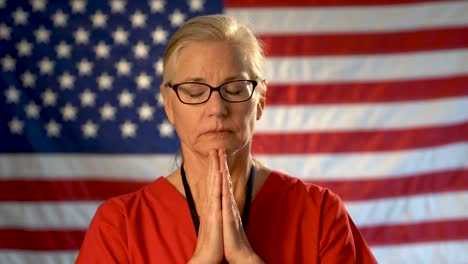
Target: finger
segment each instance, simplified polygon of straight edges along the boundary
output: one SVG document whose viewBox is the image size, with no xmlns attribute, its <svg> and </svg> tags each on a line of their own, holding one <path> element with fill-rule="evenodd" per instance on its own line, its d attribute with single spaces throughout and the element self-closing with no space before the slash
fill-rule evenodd
<svg viewBox="0 0 468 264">
<path fill-rule="evenodd" d="M 200 219 L 200 226 L 199 235 L 209 230 L 221 229 L 222 220 L 221 209 L 221 193 L 222 183 L 221 178 L 218 171 L 219 163 L 216 150 L 212 150 L 209 154 L 209 162 L 207 194 L 205 198 L 205 205 L 203 206 L 202 213 Z M 216 236 L 215 232 L 208 232 Z"/>
<path fill-rule="evenodd" d="M 214 155 L 217 155 L 214 149 L 209 152 L 209 161 L 208 166 L 209 164 L 208 171 L 208 175 L 206 183 L 206 190 L 208 190 L 208 194 L 207 198 L 208 202 L 211 197 L 212 193 L 212 187 L 214 183 L 214 176 L 213 174 L 215 170 L 214 168 L 215 164 L 214 166 L 215 159 L 214 161 Z"/>
<path fill-rule="evenodd" d="M 210 178 L 209 182 L 210 186 L 208 186 L 209 193 L 208 198 L 209 199 L 208 204 L 211 205 L 210 211 L 215 212 L 217 210 L 221 210 L 221 196 L 222 180 L 220 175 L 219 162 L 219 158 L 215 149 L 210 152 L 210 167 L 209 178 Z"/>
<path fill-rule="evenodd" d="M 222 224 L 221 199 L 222 178 L 221 178 L 219 170 L 219 161 L 217 151 L 215 150 L 209 152 L 208 178 L 207 182 L 210 185 L 207 190 L 206 203 L 203 210 L 203 214 L 200 219 L 200 228 L 199 230 L 197 244 L 194 255 L 203 259 L 217 260 L 221 261 L 223 255 Z M 200 263 L 204 263 L 207 261 L 203 261 Z"/>
<path fill-rule="evenodd" d="M 233 187 L 232 180 L 227 163 L 226 156 L 226 155 L 223 149 L 222 155 L 220 157 L 221 163 L 224 169 L 225 173 L 223 178 L 226 179 L 227 184 L 228 188 L 227 190 L 229 191 L 228 194 L 230 198 L 231 203 L 232 211 L 236 219 L 239 218 L 240 220 L 241 216 L 237 204 L 234 197 L 234 191 Z"/>
<path fill-rule="evenodd" d="M 220 152 L 219 158 L 222 165 L 222 177 L 223 181 L 222 196 L 223 220 L 227 225 L 226 226 L 231 232 L 238 229 L 241 225 L 240 214 L 236 203 L 234 198 L 233 191 L 232 180 L 228 168 L 224 152 Z"/>
</svg>

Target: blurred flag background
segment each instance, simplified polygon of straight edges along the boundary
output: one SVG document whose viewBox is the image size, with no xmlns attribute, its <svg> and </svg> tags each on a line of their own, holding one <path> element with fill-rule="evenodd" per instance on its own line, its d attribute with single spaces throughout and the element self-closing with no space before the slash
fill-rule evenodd
<svg viewBox="0 0 468 264">
<path fill-rule="evenodd" d="M 179 146 L 175 133 L 164 114 L 159 93 L 163 51 L 169 37 L 181 24 L 192 16 L 224 12 L 248 23 L 265 43 L 267 56 L 265 77 L 269 82 L 266 113 L 258 125 L 253 150 L 256 158 L 275 169 L 330 188 L 340 195 L 380 263 L 458 263 L 468 260 L 468 1 L 381 0 L 249 1 L 166 1 L 158 0 L 138 1 L 34 0 L 26 1 L 0 0 L 0 263 L 73 263 L 90 220 L 97 206 L 107 198 L 134 190 L 175 169 L 175 154 Z"/>
</svg>

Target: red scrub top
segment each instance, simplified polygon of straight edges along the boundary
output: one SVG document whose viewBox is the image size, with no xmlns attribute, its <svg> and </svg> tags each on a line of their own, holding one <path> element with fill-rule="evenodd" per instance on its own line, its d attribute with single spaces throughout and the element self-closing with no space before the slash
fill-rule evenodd
<svg viewBox="0 0 468 264">
<path fill-rule="evenodd" d="M 252 202 L 247 232 L 247 236 L 251 246 L 260 258 L 266 263 L 377 263 L 365 241 L 347 213 L 341 199 L 329 190 L 312 184 L 307 184 L 296 178 L 277 172 L 272 172 Z M 187 263 L 195 250 L 197 238 L 188 206 L 185 199 L 163 176 L 152 183 L 135 192 L 110 199 L 99 207 L 89 227 L 79 253 L 76 263 Z"/>
</svg>

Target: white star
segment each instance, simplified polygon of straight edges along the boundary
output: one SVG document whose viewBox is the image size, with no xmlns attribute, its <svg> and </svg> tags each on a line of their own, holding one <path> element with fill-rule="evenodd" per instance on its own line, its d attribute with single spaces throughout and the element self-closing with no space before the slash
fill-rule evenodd
<svg viewBox="0 0 468 264">
<path fill-rule="evenodd" d="M 87 122 L 81 127 L 83 134 L 84 138 L 95 138 L 97 134 L 98 129 L 98 125 L 91 121 L 92 120 L 87 120 Z"/>
<path fill-rule="evenodd" d="M 156 74 L 157 75 L 162 75 L 163 71 L 163 60 L 164 59 L 160 58 L 155 62 L 154 67 Z"/>
<path fill-rule="evenodd" d="M 56 137 L 60 136 L 61 126 L 60 124 L 55 121 L 56 120 L 51 119 L 45 126 L 45 128 L 47 131 L 47 135 L 50 137 Z"/>
<path fill-rule="evenodd" d="M 157 102 L 158 106 L 162 106 L 164 105 L 164 101 L 163 97 L 161 93 L 156 93 L 155 98 Z"/>
<path fill-rule="evenodd" d="M 75 42 L 78 44 L 88 44 L 89 42 L 89 32 L 84 29 L 81 27 L 79 27 L 74 33 Z"/>
<path fill-rule="evenodd" d="M 67 72 L 65 72 L 60 76 L 58 77 L 60 85 L 62 89 L 66 89 L 70 90 L 72 89 L 74 85 L 75 77 Z"/>
<path fill-rule="evenodd" d="M 57 94 L 54 92 L 49 88 L 41 94 L 42 99 L 43 101 L 43 105 L 46 106 L 55 106 L 56 104 L 57 98 Z"/>
<path fill-rule="evenodd" d="M 74 121 L 76 118 L 77 112 L 77 108 L 75 107 L 70 103 L 66 103 L 66 105 L 60 109 L 60 110 L 62 114 L 64 122 L 65 121 Z"/>
<path fill-rule="evenodd" d="M 72 9 L 73 14 L 74 13 L 83 13 L 85 12 L 86 4 L 87 4 L 86 1 L 82 0 L 74 0 L 70 2 Z"/>
<path fill-rule="evenodd" d="M 92 71 L 93 66 L 92 62 L 89 61 L 85 58 L 78 63 L 77 62 L 77 66 L 79 74 L 80 75 L 90 75 Z"/>
<path fill-rule="evenodd" d="M 150 104 L 145 103 L 138 108 L 138 112 L 140 120 L 145 121 L 147 121 L 153 119 L 154 109 L 154 108 L 149 105 Z"/>
<path fill-rule="evenodd" d="M 25 111 L 28 118 L 37 119 L 39 118 L 40 108 L 41 107 L 34 102 L 35 101 L 30 101 L 25 107 Z"/>
<path fill-rule="evenodd" d="M 13 20 L 14 20 L 14 24 L 19 25 L 26 25 L 28 21 L 28 18 L 29 14 L 27 13 L 20 7 L 21 8 L 17 8 L 12 14 Z"/>
<path fill-rule="evenodd" d="M 28 70 L 29 71 L 24 72 L 21 76 L 22 83 L 24 87 L 33 87 L 35 84 L 36 80 L 36 76 L 33 74 Z"/>
<path fill-rule="evenodd" d="M 32 7 L 33 11 L 44 11 L 46 7 L 47 3 L 45 0 L 31 0 L 30 3 Z"/>
<path fill-rule="evenodd" d="M 20 96 L 20 92 L 19 90 L 12 86 L 11 86 L 3 92 L 6 98 L 6 102 L 9 103 L 18 103 Z"/>
<path fill-rule="evenodd" d="M 59 9 L 53 14 L 51 18 L 52 18 L 53 22 L 55 27 L 65 27 L 67 23 L 68 17 L 68 15 L 63 12 L 63 11 Z"/>
<path fill-rule="evenodd" d="M 71 53 L 71 46 L 67 44 L 63 41 L 61 41 L 55 48 L 57 55 L 58 58 L 69 58 Z"/>
<path fill-rule="evenodd" d="M 91 20 L 92 20 L 93 27 L 98 28 L 103 28 L 106 26 L 107 22 L 107 16 L 104 14 L 99 10 L 98 10 L 91 16 Z"/>
<path fill-rule="evenodd" d="M 87 89 L 82 93 L 80 95 L 81 105 L 84 106 L 94 106 L 96 97 L 96 95 L 88 89 Z"/>
<path fill-rule="evenodd" d="M 141 72 L 135 79 L 135 81 L 139 89 L 149 89 L 151 85 L 152 81 L 152 77 L 145 73 L 146 72 Z"/>
<path fill-rule="evenodd" d="M 147 57 L 149 52 L 149 47 L 142 42 L 143 41 L 138 41 L 138 42 L 134 47 L 133 49 L 135 57 L 138 58 L 143 58 L 143 59 Z"/>
<path fill-rule="evenodd" d="M 158 0 L 151 0 L 150 5 L 151 12 L 162 12 L 164 10 L 165 2 L 166 1 Z"/>
<path fill-rule="evenodd" d="M 23 121 L 19 120 L 18 118 L 14 117 L 11 121 L 10 120 L 8 124 L 10 131 L 10 133 L 15 134 L 22 134 L 23 132 L 24 125 Z"/>
<path fill-rule="evenodd" d="M 104 72 L 97 78 L 97 82 L 99 87 L 99 89 L 104 90 L 110 90 L 113 83 L 113 77 L 105 72 Z"/>
<path fill-rule="evenodd" d="M 126 90 L 123 90 L 118 96 L 119 103 L 121 107 L 129 107 L 133 105 L 134 95 Z"/>
<path fill-rule="evenodd" d="M 21 57 L 22 56 L 30 56 L 32 52 L 32 48 L 33 48 L 32 44 L 27 41 L 28 40 L 23 39 L 18 43 L 17 43 L 16 47 L 18 51 L 18 55 Z"/>
<path fill-rule="evenodd" d="M 203 11 L 204 7 L 203 8 L 204 2 L 203 0 L 190 0 L 189 3 L 190 10 L 193 12 L 199 11 Z"/>
<path fill-rule="evenodd" d="M 126 2 L 122 0 L 112 0 L 111 2 L 110 0 L 111 12 L 114 13 L 122 13 L 126 10 L 125 9 Z"/>
<path fill-rule="evenodd" d="M 11 29 L 3 23 L 1 24 L 0 25 L 0 40 L 10 40 L 11 36 Z"/>
<path fill-rule="evenodd" d="M 169 33 L 162 28 L 163 27 L 158 26 L 152 33 L 153 42 L 156 44 L 164 44 L 167 40 L 168 34 Z"/>
<path fill-rule="evenodd" d="M 110 46 L 105 43 L 102 41 L 100 41 L 94 48 L 96 55 L 97 58 L 108 58 L 109 56 L 110 50 Z"/>
<path fill-rule="evenodd" d="M 142 11 L 136 10 L 133 15 L 132 14 L 130 19 L 133 27 L 144 27 L 146 23 L 146 15 L 141 12 Z"/>
<path fill-rule="evenodd" d="M 3 70 L 4 71 L 6 72 L 11 71 L 11 72 L 15 70 L 16 68 L 16 60 L 9 55 L 7 55 L 1 59 L 1 62 Z"/>
<path fill-rule="evenodd" d="M 50 58 L 44 57 L 38 62 L 38 66 L 40 70 L 40 73 L 45 75 L 46 74 L 51 75 L 54 70 L 55 63 L 52 61 L 48 59 Z"/>
<path fill-rule="evenodd" d="M 34 33 L 34 34 L 36 38 L 36 42 L 39 43 L 48 43 L 50 39 L 50 36 L 51 32 L 45 28 L 45 27 L 41 25 Z"/>
<path fill-rule="evenodd" d="M 124 59 L 122 59 L 118 61 L 115 66 L 117 70 L 117 74 L 120 75 L 126 75 L 128 76 L 130 74 L 132 65 L 131 63 Z"/>
<path fill-rule="evenodd" d="M 157 127 L 159 128 L 159 132 L 161 137 L 172 137 L 174 133 L 174 127 L 166 120 L 165 120 Z"/>
<path fill-rule="evenodd" d="M 185 20 L 185 15 L 182 13 L 177 9 L 175 9 L 173 13 L 169 16 L 169 21 L 170 19 L 171 24 L 173 27 L 177 27 L 181 25 L 182 25 Z"/>
<path fill-rule="evenodd" d="M 104 120 L 114 120 L 115 118 L 116 110 L 117 109 L 108 103 L 105 103 L 100 109 L 101 118 Z"/>
<path fill-rule="evenodd" d="M 128 40 L 128 32 L 123 29 L 120 27 L 119 27 L 113 32 L 112 36 L 113 35 L 114 42 L 117 44 L 127 44 Z"/>
<path fill-rule="evenodd" d="M 127 120 L 127 121 L 124 122 L 120 127 L 123 139 L 124 138 L 135 137 L 136 135 L 137 126 L 133 123 L 132 122 Z"/>
</svg>

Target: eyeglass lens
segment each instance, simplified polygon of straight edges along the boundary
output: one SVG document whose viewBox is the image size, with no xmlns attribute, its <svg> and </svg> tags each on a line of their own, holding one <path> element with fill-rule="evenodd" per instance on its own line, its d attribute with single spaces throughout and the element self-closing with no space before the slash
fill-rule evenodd
<svg viewBox="0 0 468 264">
<path fill-rule="evenodd" d="M 222 98 L 227 101 L 232 102 L 239 102 L 244 101 L 249 99 L 254 89 L 254 85 L 251 81 L 243 80 L 237 80 L 239 81 L 234 81 L 223 84 L 220 88 L 220 93 Z M 178 94 L 181 101 L 185 103 L 193 104 L 205 102 L 209 99 L 211 91 L 210 87 L 207 84 L 191 82 L 192 83 L 183 83 L 178 86 Z"/>
</svg>

